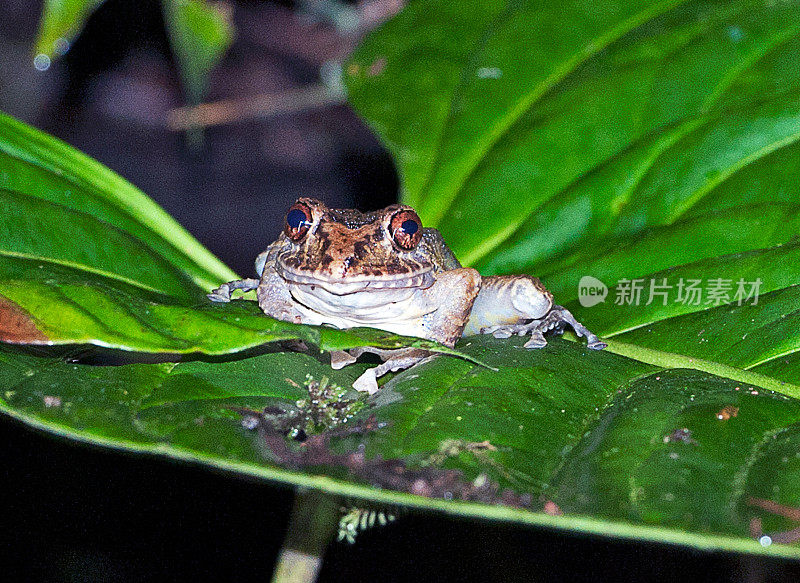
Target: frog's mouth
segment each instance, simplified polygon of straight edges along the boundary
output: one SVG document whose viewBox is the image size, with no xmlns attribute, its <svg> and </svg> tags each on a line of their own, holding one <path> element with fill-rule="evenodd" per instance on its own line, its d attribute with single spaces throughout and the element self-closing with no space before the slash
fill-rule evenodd
<svg viewBox="0 0 800 583">
<path fill-rule="evenodd" d="M 286 281 L 292 284 L 314 286 L 318 286 L 331 293 L 341 295 L 370 291 L 387 290 L 406 288 L 417 288 L 424 289 L 432 286 L 436 279 L 431 268 L 411 273 L 374 275 L 370 274 L 355 274 L 349 275 L 345 278 L 338 278 L 317 272 L 299 271 L 278 262 L 277 266 L 279 275 Z"/>
</svg>

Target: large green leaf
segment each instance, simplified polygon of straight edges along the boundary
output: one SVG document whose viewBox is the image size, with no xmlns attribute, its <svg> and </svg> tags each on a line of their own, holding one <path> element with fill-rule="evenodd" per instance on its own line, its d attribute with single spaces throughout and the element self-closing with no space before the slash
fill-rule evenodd
<svg viewBox="0 0 800 583">
<path fill-rule="evenodd" d="M 652 366 L 606 352 L 594 352 L 572 342 L 554 340 L 547 350 L 525 350 L 517 340 L 503 341 L 485 336 L 462 343 L 462 350 L 497 367 L 497 371 L 443 356 L 397 376 L 345 426 L 374 416 L 373 431 L 354 436 L 340 435 L 307 457 L 290 458 L 266 436 L 243 427 L 240 409 L 293 411 L 308 393 L 301 385 L 306 374 L 348 385 L 364 367 L 337 371 L 303 354 L 276 353 L 225 363 L 188 362 L 176 364 L 95 367 L 6 352 L 0 354 L 1 409 L 27 422 L 63 435 L 130 450 L 156 452 L 248 474 L 366 500 L 474 516 L 725 549 L 800 557 L 798 547 L 764 546 L 747 536 L 751 519 L 761 517 L 768 529 L 786 529 L 787 523 L 746 504 L 749 496 L 796 504 L 800 465 L 796 454 L 800 423 L 800 400 L 702 372 Z M 531 495 L 524 508 L 501 506 L 503 487 Z M 497 483 L 497 489 L 485 488 L 483 504 L 457 500 L 487 483 Z M 382 470 L 394 460 L 403 460 L 409 467 L 391 473 L 390 483 Z M 358 451 L 367 462 L 361 466 L 345 463 L 347 451 Z M 726 409 L 736 415 L 723 420 L 718 417 Z M 439 480 L 448 489 L 434 493 Z M 411 491 L 427 492 L 431 497 L 414 496 Z M 784 389 L 800 397 L 799 387 Z M 397 489 L 375 489 L 373 483 Z M 447 469 L 463 472 L 454 478 Z M 541 512 L 548 501 L 550 514 Z"/>
<path fill-rule="evenodd" d="M 617 246 L 618 239 L 689 220 L 711 220 L 706 214 L 725 208 L 753 214 L 762 202 L 798 203 L 797 140 L 800 135 L 800 70 L 796 63 L 800 10 L 798 3 L 679 1 L 558 2 L 469 2 L 455 4 L 437 0 L 412 2 L 402 14 L 364 42 L 348 68 L 351 99 L 395 154 L 403 181 L 404 200 L 417 207 L 425 223 L 439 228 L 459 258 L 486 273 L 525 271 L 544 275 L 559 266 L 581 263 Z M 763 238 L 720 242 L 739 251 L 764 246 Z M 666 241 L 661 256 L 669 263 L 688 240 Z M 740 226 L 736 221 L 726 226 L 730 235 Z"/>
<path fill-rule="evenodd" d="M 138 271 L 133 281 L 147 288 L 181 294 L 179 287 L 192 280 L 203 289 L 215 286 L 222 280 L 235 278 L 235 274 L 207 250 L 157 204 L 131 184 L 107 168 L 58 140 L 0 113 L 0 188 L 6 201 L 2 208 L 11 210 L 0 215 L 0 229 L 4 234 L 0 244 L 0 252 L 35 259 L 62 260 L 50 254 L 42 255 L 48 246 L 53 252 L 62 253 L 66 246 L 83 246 L 83 252 L 67 262 L 89 270 L 128 278 Z M 140 261 L 155 269 L 148 274 L 133 264 Z M 47 225 L 37 217 L 39 210 L 47 215 Z M 26 210 L 36 206 L 37 212 L 26 214 Z M 185 282 L 176 286 L 178 278 Z"/>
</svg>

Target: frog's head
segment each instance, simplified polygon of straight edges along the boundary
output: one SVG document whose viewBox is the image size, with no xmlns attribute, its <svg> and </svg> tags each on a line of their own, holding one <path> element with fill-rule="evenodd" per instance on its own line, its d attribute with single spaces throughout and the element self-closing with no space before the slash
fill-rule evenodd
<svg viewBox="0 0 800 583">
<path fill-rule="evenodd" d="M 393 205 L 377 211 L 364 213 L 348 209 L 329 209 L 323 202 L 310 198 L 299 198 L 289 209 L 281 238 L 282 244 L 276 256 L 276 267 L 280 275 L 290 283 L 319 285 L 333 292 L 342 294 L 368 290 L 407 288 L 426 288 L 434 283 L 433 266 L 428 256 L 419 245 L 423 235 L 422 224 L 416 212 L 409 206 Z"/>
</svg>

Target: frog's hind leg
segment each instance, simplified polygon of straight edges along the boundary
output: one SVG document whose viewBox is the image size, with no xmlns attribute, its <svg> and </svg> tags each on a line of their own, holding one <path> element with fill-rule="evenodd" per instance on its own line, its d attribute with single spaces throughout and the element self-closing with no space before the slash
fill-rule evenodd
<svg viewBox="0 0 800 583">
<path fill-rule="evenodd" d="M 553 304 L 552 296 L 537 278 L 525 275 L 497 276 L 484 278 L 483 285 L 474 305 L 464 334 L 486 334 L 490 333 L 499 338 L 507 338 L 513 335 L 531 335 L 525 348 L 541 348 L 547 344 L 544 334 L 550 332 L 561 335 L 568 325 L 579 336 L 586 337 L 588 348 L 600 350 L 608 345 L 574 318 L 567 308 Z"/>
<path fill-rule="evenodd" d="M 587 339 L 587 348 L 598 350 L 605 349 L 608 345 L 578 321 L 574 317 L 567 309 L 562 306 L 555 305 L 544 318 L 505 328 L 513 328 L 512 333 L 519 335 L 530 334 L 531 338 L 525 343 L 525 348 L 541 348 L 547 344 L 543 333 L 550 332 L 557 334 L 562 334 L 568 326 L 573 329 L 576 335 Z M 497 331 L 488 330 L 487 331 L 497 335 Z"/>
<path fill-rule="evenodd" d="M 352 385 L 356 390 L 373 394 L 379 390 L 377 379 L 389 372 L 404 370 L 432 357 L 434 353 L 423 349 L 409 348 L 387 350 L 371 347 L 364 347 L 351 350 L 350 354 L 356 358 L 362 354 L 368 352 L 378 355 L 384 362 L 377 366 L 366 370 Z"/>
<path fill-rule="evenodd" d="M 422 349 L 412 348 L 390 349 L 383 349 L 375 347 L 361 347 L 343 351 L 331 351 L 331 367 L 337 370 L 355 362 L 362 354 L 369 353 L 375 354 L 380 357 L 383 363 L 375 367 L 368 369 L 353 383 L 353 387 L 359 391 L 366 392 L 371 395 L 378 391 L 377 379 L 387 373 L 408 368 L 432 356 L 432 352 Z"/>
<path fill-rule="evenodd" d="M 587 338 L 587 348 L 598 350 L 605 349 L 608 345 L 578 321 L 574 317 L 567 309 L 556 304 L 544 318 L 525 321 L 517 324 L 504 324 L 482 328 L 481 333 L 490 333 L 499 338 L 507 338 L 513 335 L 530 335 L 530 339 L 525 343 L 524 348 L 541 348 L 548 344 L 543 334 L 550 332 L 557 334 L 562 334 L 568 325 L 578 336 Z"/>
<path fill-rule="evenodd" d="M 231 301 L 231 295 L 233 291 L 238 290 L 245 292 L 253 290 L 257 288 L 259 284 L 259 280 L 255 279 L 244 279 L 242 280 L 237 280 L 225 283 L 220 286 L 207 295 L 209 299 L 215 302 L 221 302 L 226 303 Z"/>
<path fill-rule="evenodd" d="M 552 330 L 559 334 L 563 333 L 566 325 L 572 328 L 577 336 L 586 338 L 588 348 L 596 350 L 601 350 L 609 346 L 604 342 L 581 323 L 575 319 L 571 312 L 562 306 L 555 305 L 545 319 Z"/>
</svg>

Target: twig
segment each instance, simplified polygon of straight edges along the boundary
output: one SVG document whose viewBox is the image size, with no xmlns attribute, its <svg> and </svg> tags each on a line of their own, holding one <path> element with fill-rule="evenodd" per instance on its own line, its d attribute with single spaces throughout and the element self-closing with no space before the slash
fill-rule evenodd
<svg viewBox="0 0 800 583">
<path fill-rule="evenodd" d="M 749 505 L 758 507 L 771 513 L 784 517 L 793 521 L 800 521 L 800 508 L 780 504 L 773 501 L 751 497 L 746 500 Z"/>
<path fill-rule="evenodd" d="M 282 114 L 298 112 L 345 103 L 345 95 L 323 84 L 316 84 L 301 89 L 274 94 L 265 94 L 239 99 L 225 100 L 197 105 L 177 108 L 170 111 L 167 117 L 167 125 L 171 130 L 179 131 L 202 128 L 250 119 L 263 119 Z"/>
</svg>

